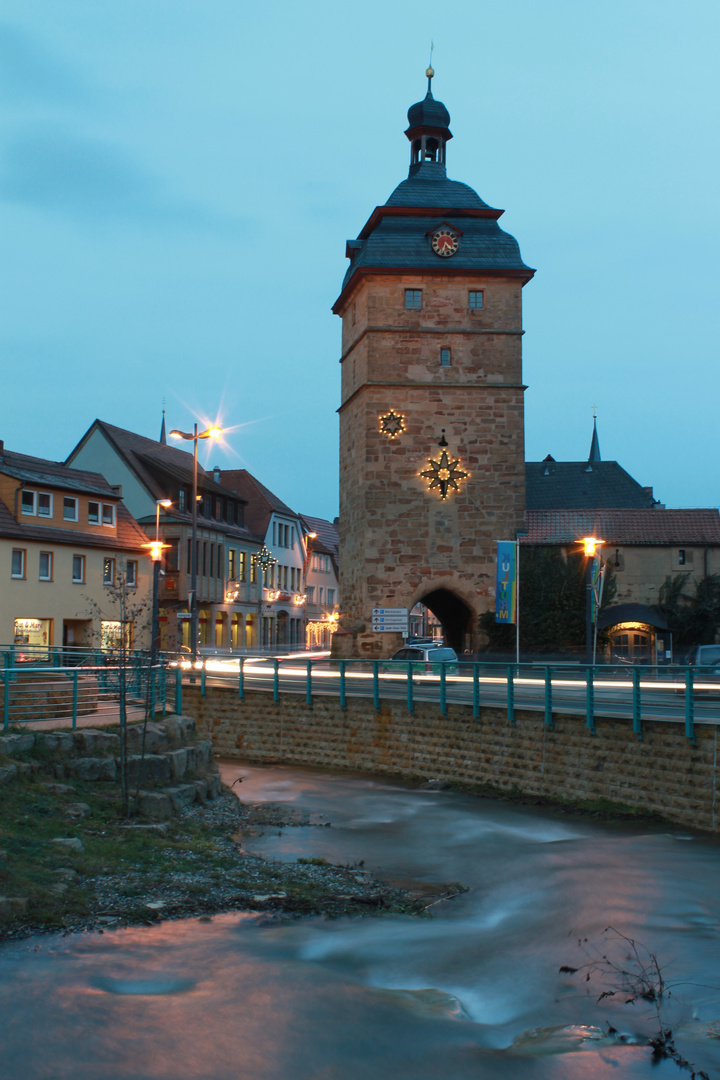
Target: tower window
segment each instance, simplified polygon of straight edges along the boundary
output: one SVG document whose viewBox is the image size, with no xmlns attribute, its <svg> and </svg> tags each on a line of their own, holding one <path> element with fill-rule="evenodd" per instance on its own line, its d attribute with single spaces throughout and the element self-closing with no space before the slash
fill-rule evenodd
<svg viewBox="0 0 720 1080">
<path fill-rule="evenodd" d="M 440 366 L 451 366 L 451 352 L 450 348 L 440 348 Z"/>
<path fill-rule="evenodd" d="M 418 289 L 405 289 L 405 309 L 422 309 L 422 290 Z"/>
<path fill-rule="evenodd" d="M 481 310 L 484 306 L 484 295 L 483 291 L 474 290 L 470 290 L 468 294 L 468 305 L 470 310 Z"/>
</svg>

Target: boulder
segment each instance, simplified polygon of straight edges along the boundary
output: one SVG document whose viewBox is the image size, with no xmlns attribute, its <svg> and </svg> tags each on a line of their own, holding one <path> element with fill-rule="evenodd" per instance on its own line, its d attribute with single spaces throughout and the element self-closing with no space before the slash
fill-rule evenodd
<svg viewBox="0 0 720 1080">
<path fill-rule="evenodd" d="M 169 740 L 172 745 L 184 742 L 184 729 L 178 717 L 172 717 L 165 719 L 161 724 L 166 731 Z"/>
<path fill-rule="evenodd" d="M 179 811 L 196 801 L 197 793 L 196 788 L 194 783 L 165 788 L 164 792 L 171 800 L 174 811 Z"/>
<path fill-rule="evenodd" d="M 48 792 L 55 794 L 75 794 L 75 789 L 73 786 L 65 784 L 53 782 L 43 782 L 42 785 Z"/>
<path fill-rule="evenodd" d="M 9 734 L 4 736 L 0 736 L 0 754 L 4 754 L 8 756 L 13 756 L 18 753 L 23 753 L 33 748 L 35 744 L 35 735 L 31 733 L 22 733 L 18 734 Z"/>
<path fill-rule="evenodd" d="M 193 781 L 196 791 L 197 801 L 203 803 L 208 799 L 208 792 L 209 788 L 208 781 L 202 777 Z"/>
<path fill-rule="evenodd" d="M 68 769 L 74 778 L 87 781 L 115 781 L 117 774 L 116 761 L 110 757 L 84 757 L 69 762 Z"/>
<path fill-rule="evenodd" d="M 53 838 L 50 842 L 54 845 L 67 851 L 75 853 L 83 853 L 85 849 L 82 841 L 78 838 Z"/>
<path fill-rule="evenodd" d="M 182 733 L 182 739 L 189 739 L 194 736 L 196 728 L 196 723 L 194 718 L 187 716 L 182 715 L 172 718 L 179 723 Z"/>
<path fill-rule="evenodd" d="M 206 766 L 210 763 L 212 754 L 212 740 L 199 740 L 195 745 L 197 757 L 196 760 L 196 767 L 201 768 Z"/>
<path fill-rule="evenodd" d="M 146 791 L 139 791 L 139 807 L 142 814 L 152 820 L 162 820 L 170 817 L 172 812 L 172 804 L 170 799 L 164 792 Z"/>
<path fill-rule="evenodd" d="M 65 808 L 65 812 L 68 816 L 76 818 L 85 818 L 91 814 L 91 808 L 89 804 L 82 802 L 70 803 Z"/>
<path fill-rule="evenodd" d="M 139 755 L 130 755 L 127 762 L 129 783 L 146 782 L 152 781 L 162 783 L 170 781 L 171 777 L 171 766 L 167 756 L 161 755 L 146 754 L 144 759 Z M 118 769 L 121 764 L 118 760 Z"/>
<path fill-rule="evenodd" d="M 167 749 L 169 742 L 167 733 L 159 723 L 148 722 L 147 725 L 134 724 L 127 727 L 127 744 L 129 749 L 136 753 L 140 753 L 143 746 L 143 726 L 145 726 L 145 739 L 144 746 L 146 754 L 153 754 Z"/>
<path fill-rule="evenodd" d="M 222 792 L 222 781 L 219 773 L 211 773 L 207 776 L 208 790 L 208 798 L 213 799 L 220 796 Z"/>
<path fill-rule="evenodd" d="M 74 744 L 72 734 L 68 733 L 53 732 L 39 734 L 36 739 L 36 745 L 47 753 L 60 755 L 65 754 L 70 755 L 73 751 Z"/>
<path fill-rule="evenodd" d="M 0 921 L 4 921 L 27 912 L 28 902 L 28 898 L 4 897 L 0 897 Z"/>
<path fill-rule="evenodd" d="M 0 767 L 0 786 L 3 786 L 13 781 L 18 775 L 19 771 L 17 765 L 13 763 L 9 764 L 9 765 Z"/>
<path fill-rule="evenodd" d="M 168 751 L 165 755 L 170 763 L 171 774 L 173 780 L 181 779 L 185 776 L 187 769 L 187 750 L 184 748 Z"/>
<path fill-rule="evenodd" d="M 83 756 L 95 756 L 105 753 L 118 753 L 120 746 L 120 735 L 94 729 L 77 729 L 73 734 L 73 741 L 77 752 Z"/>
</svg>

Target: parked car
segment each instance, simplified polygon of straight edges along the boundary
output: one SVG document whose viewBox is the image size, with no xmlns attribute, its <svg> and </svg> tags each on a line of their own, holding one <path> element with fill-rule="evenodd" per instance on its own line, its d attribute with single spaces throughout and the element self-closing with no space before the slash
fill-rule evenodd
<svg viewBox="0 0 720 1080">
<path fill-rule="evenodd" d="M 715 644 L 711 645 L 704 645 L 698 646 L 691 651 L 687 658 L 687 664 L 703 669 L 704 673 L 720 674 L 720 644 Z"/>
<path fill-rule="evenodd" d="M 439 674 L 442 668 L 446 674 L 456 674 L 458 670 L 458 658 L 455 651 L 441 643 L 426 642 L 405 646 L 391 657 L 392 667 L 387 664 L 383 667 L 383 671 L 393 671 L 402 672 L 401 663 L 412 663 L 412 670 L 426 673 Z"/>
</svg>

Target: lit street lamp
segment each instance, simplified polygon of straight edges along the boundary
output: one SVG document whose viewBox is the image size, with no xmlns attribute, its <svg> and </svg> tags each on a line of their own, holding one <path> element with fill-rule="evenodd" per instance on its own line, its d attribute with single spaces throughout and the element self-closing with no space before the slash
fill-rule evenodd
<svg viewBox="0 0 720 1080">
<path fill-rule="evenodd" d="M 218 438 L 222 433 L 223 429 L 215 426 L 209 428 L 202 432 L 198 432 L 197 422 L 194 426 L 193 434 L 174 430 L 169 433 L 171 437 L 180 438 L 193 441 L 193 484 L 192 507 L 191 572 L 190 606 L 191 614 L 191 664 L 194 672 L 197 658 L 198 630 L 197 581 L 197 503 L 198 499 L 197 484 L 197 447 L 199 439 Z"/>
<path fill-rule="evenodd" d="M 591 536 L 584 537 L 579 541 L 583 546 L 583 552 L 586 558 L 586 663 L 591 666 L 595 661 L 593 642 L 593 601 L 594 595 L 593 572 L 594 559 L 604 541 Z"/>
<path fill-rule="evenodd" d="M 163 548 L 167 546 L 160 541 L 159 532 L 159 524 L 160 508 L 169 508 L 173 502 L 167 498 L 162 500 L 156 500 L 156 523 L 155 540 L 146 545 L 150 548 L 150 555 L 153 562 L 153 583 L 152 606 L 151 637 L 151 661 L 153 665 L 157 662 L 159 630 L 159 574 Z"/>
</svg>

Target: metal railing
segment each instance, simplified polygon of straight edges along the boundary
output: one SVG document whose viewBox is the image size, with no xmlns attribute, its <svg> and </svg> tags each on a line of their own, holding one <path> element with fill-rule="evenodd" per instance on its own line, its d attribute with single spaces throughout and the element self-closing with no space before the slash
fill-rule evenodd
<svg viewBox="0 0 720 1080">
<path fill-rule="evenodd" d="M 382 700 L 403 700 L 411 714 L 419 701 L 437 703 L 440 715 L 446 717 L 449 704 L 469 706 L 475 719 L 481 721 L 484 708 L 504 709 L 509 723 L 514 725 L 517 709 L 541 713 L 545 725 L 551 730 L 555 713 L 583 716 L 589 732 L 595 733 L 596 717 L 624 719 L 632 723 L 633 734 L 642 739 L 644 721 L 683 722 L 686 736 L 694 741 L 696 724 L 720 724 L 720 675 L 710 670 L 681 666 L 589 666 L 559 663 L 550 665 L 460 662 L 456 665 L 406 663 L 402 661 L 318 660 L 301 657 L 202 657 L 193 676 L 187 662 L 175 667 L 176 705 L 181 709 L 183 680 L 199 681 L 202 694 L 212 685 L 236 687 L 241 701 L 249 689 L 269 692 L 277 702 L 282 694 L 303 694 L 310 709 L 317 695 L 336 695 L 345 710 L 349 696 L 369 698 L 378 711 Z"/>
<path fill-rule="evenodd" d="M 59 651 L 43 649 L 41 657 L 29 658 L 25 649 L 21 657 L 7 650 L 2 652 L 2 665 L 0 669 L 0 706 L 2 710 L 2 730 L 7 731 L 10 726 L 34 723 L 47 723 L 57 727 L 69 726 L 76 729 L 80 717 L 92 724 L 119 723 L 123 703 L 128 718 L 137 719 L 167 710 L 167 663 L 151 664 L 147 654 L 137 653 L 119 657 L 101 653 L 101 663 L 91 663 L 95 656 L 74 654 L 70 664 L 62 663 L 64 650 Z"/>
</svg>

